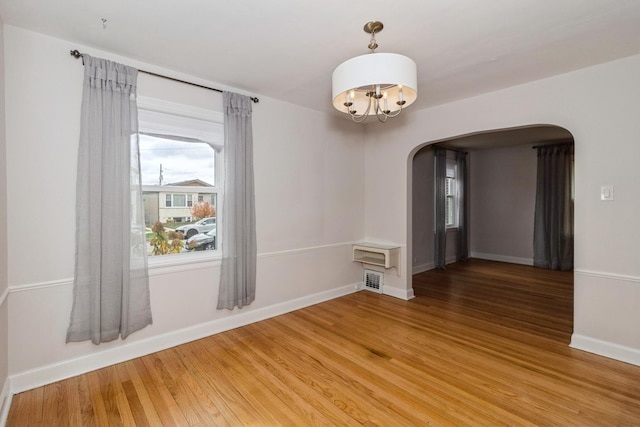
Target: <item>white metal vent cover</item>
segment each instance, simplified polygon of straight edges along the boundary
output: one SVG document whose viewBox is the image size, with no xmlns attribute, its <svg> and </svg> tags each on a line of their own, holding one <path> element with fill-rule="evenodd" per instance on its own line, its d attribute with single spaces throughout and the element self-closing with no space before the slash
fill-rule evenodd
<svg viewBox="0 0 640 427">
<path fill-rule="evenodd" d="M 364 288 L 371 291 L 382 294 L 383 280 L 384 276 L 382 272 L 372 270 L 364 269 L 364 279 L 363 277 L 364 284 Z"/>
</svg>

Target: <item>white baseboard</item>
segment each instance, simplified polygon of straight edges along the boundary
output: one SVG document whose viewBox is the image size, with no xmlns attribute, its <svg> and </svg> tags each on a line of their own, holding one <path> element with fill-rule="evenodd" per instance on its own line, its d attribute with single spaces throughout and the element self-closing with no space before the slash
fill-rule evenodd
<svg viewBox="0 0 640 427">
<path fill-rule="evenodd" d="M 627 363 L 640 366 L 640 350 L 635 348 L 628 347 L 600 340 L 577 334 L 573 334 L 571 340 L 570 347 L 602 356 L 618 360 Z"/>
<path fill-rule="evenodd" d="M 412 273 L 413 275 L 417 274 L 434 269 L 435 269 L 435 264 L 432 260 L 431 262 L 421 264 L 413 266 L 412 269 Z M 448 265 L 457 262 L 457 258 L 454 256 L 445 259 L 445 265 Z"/>
<path fill-rule="evenodd" d="M 415 297 L 413 289 L 405 290 L 389 286 L 382 286 L 382 294 L 390 296 L 404 300 L 409 300 Z M 358 282 L 355 287 L 357 291 L 364 290 L 369 291 L 365 289 L 363 282 Z"/>
<path fill-rule="evenodd" d="M 486 260 L 503 262 L 533 266 L 533 259 L 517 257 L 507 256 L 494 254 L 490 254 L 475 252 L 470 252 L 470 258 L 474 258 Z"/>
<path fill-rule="evenodd" d="M 5 426 L 7 420 L 12 399 L 12 395 L 10 387 L 10 379 L 7 377 L 0 393 L 0 426 Z"/>
<path fill-rule="evenodd" d="M 413 290 L 413 288 L 407 289 L 402 289 L 393 287 L 389 287 L 385 286 L 383 289 L 383 295 L 387 295 L 404 300 L 409 300 L 415 297 Z"/>
<path fill-rule="evenodd" d="M 430 262 L 421 264 L 417 265 L 412 266 L 412 273 L 413 275 L 417 274 L 434 269 L 436 267 L 435 266 L 434 262 Z"/>
<path fill-rule="evenodd" d="M 9 376 L 11 393 L 18 393 L 78 375 L 149 354 L 212 335 L 273 317 L 353 293 L 357 291 L 357 284 L 352 284 L 262 308 L 239 313 L 234 315 L 138 341 L 112 349 L 19 373 Z"/>
</svg>

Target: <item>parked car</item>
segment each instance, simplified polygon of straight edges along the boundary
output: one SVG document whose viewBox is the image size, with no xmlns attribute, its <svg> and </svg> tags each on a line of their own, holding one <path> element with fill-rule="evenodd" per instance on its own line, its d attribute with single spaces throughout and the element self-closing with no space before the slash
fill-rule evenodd
<svg viewBox="0 0 640 427">
<path fill-rule="evenodd" d="M 216 217 L 210 217 L 208 218 L 204 218 L 192 224 L 184 225 L 176 228 L 175 230 L 182 233 L 187 239 L 200 233 L 205 233 L 216 228 Z"/>
<path fill-rule="evenodd" d="M 216 243 L 216 228 L 215 228 L 205 233 L 197 234 L 187 239 L 185 243 L 185 249 L 190 250 L 211 250 L 215 249 Z"/>
</svg>

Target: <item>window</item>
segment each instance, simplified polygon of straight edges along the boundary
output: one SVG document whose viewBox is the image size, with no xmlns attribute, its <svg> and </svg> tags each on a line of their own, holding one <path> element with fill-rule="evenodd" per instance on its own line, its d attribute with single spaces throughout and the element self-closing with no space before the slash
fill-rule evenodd
<svg viewBox="0 0 640 427">
<path fill-rule="evenodd" d="M 187 206 L 186 201 L 186 194 L 167 194 L 167 207 L 185 207 Z M 171 198 L 171 202 L 169 204 L 169 198 Z"/>
<path fill-rule="evenodd" d="M 203 250 L 217 250 L 216 220 L 220 198 L 223 161 L 223 117 L 220 113 L 154 100 L 139 98 L 139 134 L 141 177 L 143 188 L 143 200 L 149 255 L 162 255 Z"/>
<path fill-rule="evenodd" d="M 455 162 L 448 159 L 447 161 L 445 190 L 446 200 L 446 210 L 445 214 L 446 220 L 446 228 L 455 228 L 458 224 L 457 218 L 458 218 L 457 208 L 459 204 L 458 202 L 457 179 L 457 167 Z"/>
<path fill-rule="evenodd" d="M 193 207 L 193 202 L 194 194 L 165 194 L 165 207 Z"/>
</svg>

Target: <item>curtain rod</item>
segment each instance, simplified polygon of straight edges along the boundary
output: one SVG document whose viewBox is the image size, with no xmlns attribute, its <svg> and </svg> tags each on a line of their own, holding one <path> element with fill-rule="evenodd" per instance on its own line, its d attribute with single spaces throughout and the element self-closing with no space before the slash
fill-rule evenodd
<svg viewBox="0 0 640 427">
<path fill-rule="evenodd" d="M 214 91 L 221 93 L 223 92 L 223 90 L 206 86 L 191 82 L 186 81 L 163 75 L 151 72 L 144 70 L 138 69 L 138 72 L 162 78 L 189 85 Z M 83 57 L 84 54 L 76 50 L 71 50 L 69 54 L 77 59 Z M 259 98 L 255 97 L 249 97 L 255 103 L 259 103 Z"/>
</svg>

